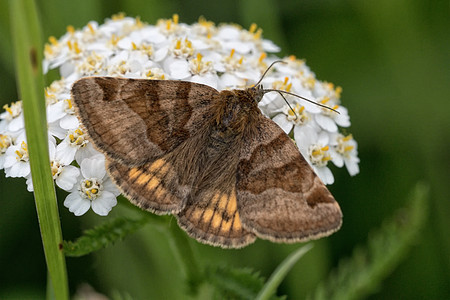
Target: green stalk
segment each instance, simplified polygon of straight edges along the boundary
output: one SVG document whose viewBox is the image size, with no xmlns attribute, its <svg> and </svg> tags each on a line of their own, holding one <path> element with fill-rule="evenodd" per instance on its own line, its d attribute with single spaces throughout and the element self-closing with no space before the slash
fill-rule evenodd
<svg viewBox="0 0 450 300">
<path fill-rule="evenodd" d="M 299 259 L 310 250 L 314 246 L 311 244 L 307 244 L 289 255 L 276 269 L 272 274 L 266 283 L 263 287 L 258 294 L 256 298 L 258 300 L 264 300 L 269 299 L 275 294 L 276 290 L 280 284 L 287 274 Z"/>
<path fill-rule="evenodd" d="M 68 284 L 65 260 L 61 247 L 62 243 L 62 235 L 54 186 L 48 152 L 48 139 L 44 90 L 44 81 L 41 62 L 43 58 L 42 51 L 43 47 L 41 29 L 34 0 L 9 0 L 12 33 L 19 93 L 23 102 L 23 109 L 32 177 L 33 181 L 35 201 L 48 271 L 53 289 L 53 294 L 56 299 L 69 299 Z"/>
<path fill-rule="evenodd" d="M 183 231 L 177 226 L 172 222 L 166 226 L 169 226 L 167 233 L 169 240 L 170 246 L 174 254 L 182 269 L 188 284 L 189 292 L 192 295 L 196 295 L 198 291 L 199 286 L 203 280 L 203 269 L 200 268 L 194 256 L 193 250 L 190 245 L 189 238 L 184 231 Z"/>
</svg>

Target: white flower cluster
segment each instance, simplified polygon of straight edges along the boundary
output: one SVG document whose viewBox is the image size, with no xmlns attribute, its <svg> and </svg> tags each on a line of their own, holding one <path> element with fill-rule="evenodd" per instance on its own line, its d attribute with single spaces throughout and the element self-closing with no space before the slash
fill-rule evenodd
<svg viewBox="0 0 450 300">
<path fill-rule="evenodd" d="M 117 202 L 116 198 L 120 193 L 106 174 L 103 155 L 95 150 L 86 138 L 72 107 L 70 91 L 73 82 L 84 76 L 116 76 L 136 78 L 182 80 L 202 83 L 218 89 L 244 88 L 257 82 L 270 63 L 281 59 L 272 54 L 280 49 L 270 41 L 261 38 L 262 30 L 253 24 L 249 30 L 228 24 L 218 26 L 202 18 L 193 25 L 179 23 L 177 14 L 171 19 L 157 21 L 157 25 L 148 25 L 137 19 L 118 14 L 109 19 L 102 26 L 92 21 L 79 31 L 69 26 L 66 34 L 59 39 L 50 37 L 45 49 L 44 71 L 59 68 L 61 79 L 52 83 L 46 90 L 46 99 L 51 167 L 56 184 L 70 193 L 63 204 L 76 215 L 82 215 L 91 208 L 99 215 L 106 215 Z M 286 133 L 293 137 L 303 155 L 326 184 L 331 184 L 335 181 L 329 168 L 329 160 L 339 167 L 345 165 L 351 175 L 358 174 L 357 144 L 352 136 L 339 133 L 339 127 L 348 127 L 350 123 L 347 111 L 340 103 L 341 88 L 316 80 L 315 75 L 302 61 L 292 56 L 283 58 L 286 64 L 276 64 L 261 83 L 267 88 L 277 89 L 297 94 L 337 110 L 340 114 L 287 95 L 291 109 L 277 92 L 266 93 L 260 104 L 262 112 L 273 119 Z M 4 106 L 5 111 L 0 116 L 0 169 L 4 169 L 7 177 L 23 177 L 27 179 L 28 190 L 33 190 L 32 185 L 22 111 L 21 101 Z"/>
</svg>

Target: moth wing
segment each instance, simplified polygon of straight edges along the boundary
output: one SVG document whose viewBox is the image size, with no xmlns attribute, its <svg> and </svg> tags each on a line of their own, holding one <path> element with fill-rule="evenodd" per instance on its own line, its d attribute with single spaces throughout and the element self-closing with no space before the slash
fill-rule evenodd
<svg viewBox="0 0 450 300">
<path fill-rule="evenodd" d="M 187 141 L 173 152 L 173 160 L 183 166 L 183 175 L 180 180 L 186 183 L 191 189 L 183 209 L 175 215 L 180 226 L 192 237 L 203 243 L 226 248 L 240 248 L 252 243 L 256 238 L 254 234 L 245 229 L 242 225 L 237 207 L 236 190 L 236 171 L 238 160 L 237 148 L 239 143 L 235 138 L 231 137 L 228 142 L 217 142 L 217 138 L 222 135 L 222 131 L 218 130 L 213 121 L 209 126 L 205 126 L 204 132 Z"/>
<path fill-rule="evenodd" d="M 72 88 L 72 98 L 81 122 L 96 147 L 106 154 L 107 158 L 130 165 L 136 166 L 156 159 L 171 151 L 184 141 L 195 134 L 210 118 L 209 108 L 218 91 L 208 86 L 189 82 L 166 80 L 155 80 L 101 77 L 86 77 L 75 82 Z"/>
<path fill-rule="evenodd" d="M 72 97 L 82 124 L 96 147 L 105 154 L 108 171 L 114 181 L 131 202 L 142 208 L 160 214 L 179 212 L 184 206 L 190 186 L 180 183 L 181 163 L 174 160 L 171 154 L 179 145 L 197 134 L 210 118 L 210 106 L 218 92 L 209 86 L 189 82 L 101 77 L 86 77 L 75 82 L 72 88 Z"/>
<path fill-rule="evenodd" d="M 137 166 L 130 166 L 114 160 L 106 160 L 108 172 L 114 181 L 129 201 L 141 208 L 152 212 L 158 214 L 177 213 L 183 208 L 190 190 L 189 186 L 181 184 L 178 174 L 177 165 L 172 165 L 165 156 L 152 162 Z"/>
<path fill-rule="evenodd" d="M 238 209 L 244 228 L 262 238 L 277 242 L 301 242 L 326 236 L 338 230 L 342 221 L 342 215 L 339 205 L 320 179 L 303 157 L 293 142 L 275 122 L 261 115 L 260 119 L 253 132 L 247 132 L 244 137 L 244 144 L 240 153 L 240 160 L 238 164 L 236 189 Z"/>
<path fill-rule="evenodd" d="M 203 243 L 224 248 L 240 248 L 254 242 L 256 238 L 254 234 L 243 228 L 237 208 L 236 192 L 233 185 L 229 189 L 216 187 L 209 189 L 203 189 L 197 194 L 188 199 L 185 208 L 177 215 L 178 223 L 190 236 Z"/>
</svg>

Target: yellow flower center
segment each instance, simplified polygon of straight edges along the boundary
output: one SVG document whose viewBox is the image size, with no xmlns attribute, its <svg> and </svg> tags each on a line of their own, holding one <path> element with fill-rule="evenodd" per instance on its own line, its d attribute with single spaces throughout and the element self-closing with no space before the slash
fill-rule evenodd
<svg viewBox="0 0 450 300">
<path fill-rule="evenodd" d="M 85 147 L 88 142 L 86 135 L 79 127 L 78 129 L 69 131 L 68 137 L 69 139 L 69 143 L 71 146 L 80 147 Z"/>
<path fill-rule="evenodd" d="M 71 99 L 65 99 L 64 102 L 64 111 L 69 114 L 74 114 L 75 112 L 75 110 L 72 104 L 72 103 Z"/>
<path fill-rule="evenodd" d="M 285 76 L 284 81 L 275 81 L 272 83 L 272 87 L 273 89 L 282 90 L 290 92 L 292 87 L 292 83 L 289 83 L 289 78 Z"/>
<path fill-rule="evenodd" d="M 176 39 L 174 43 L 171 48 L 171 51 L 175 56 L 180 57 L 187 58 L 193 56 L 194 52 L 194 49 L 192 45 L 192 42 L 186 38 L 184 39 Z"/>
<path fill-rule="evenodd" d="M 8 135 L 0 134 L 0 155 L 5 153 L 7 149 L 11 146 L 12 142 L 12 138 Z"/>
<path fill-rule="evenodd" d="M 81 53 L 82 52 L 77 41 L 73 41 L 69 40 L 67 42 L 67 45 L 70 51 L 75 54 L 77 55 Z"/>
<path fill-rule="evenodd" d="M 326 166 L 329 160 L 331 160 L 331 157 L 328 152 L 329 148 L 329 146 L 322 147 L 318 145 L 311 145 L 308 151 L 311 163 L 316 166 L 321 167 Z"/>
<path fill-rule="evenodd" d="M 287 119 L 290 121 L 294 122 L 298 125 L 301 125 L 306 123 L 311 119 L 310 114 L 305 111 L 305 107 L 297 103 L 293 108 L 293 110 L 287 106 L 286 105 L 287 115 Z"/>
<path fill-rule="evenodd" d="M 95 178 L 89 178 L 82 181 L 81 180 L 80 189 L 80 194 L 81 194 L 83 198 L 88 199 L 92 201 L 96 199 L 100 196 L 103 189 L 102 183 L 97 179 Z"/>
<path fill-rule="evenodd" d="M 228 72 L 229 71 L 235 71 L 241 69 L 244 57 L 242 56 L 239 58 L 235 57 L 235 49 L 231 49 L 229 56 L 225 56 L 223 59 L 223 61 Z"/>
<path fill-rule="evenodd" d="M 202 60 L 203 56 L 199 53 L 197 53 L 197 57 L 196 58 L 189 61 L 189 65 L 191 73 L 196 75 L 203 74 L 207 73 L 213 70 L 213 66 L 211 61 L 206 61 L 206 62 Z"/>
<path fill-rule="evenodd" d="M 86 57 L 82 63 L 78 64 L 77 68 L 78 72 L 87 75 L 95 75 L 99 74 L 103 72 L 105 68 L 105 61 L 103 57 L 99 55 L 98 55 L 93 51 L 91 54 Z"/>
<path fill-rule="evenodd" d="M 262 33 L 262 29 L 258 27 L 255 23 L 252 23 L 249 29 L 249 33 L 251 33 L 252 34 L 254 39 L 257 40 L 259 40 L 261 37 Z"/>
<path fill-rule="evenodd" d="M 8 115 L 6 115 L 6 119 L 10 121 L 11 120 L 17 117 L 21 114 L 22 110 L 22 102 L 20 101 L 15 101 L 17 102 L 13 102 L 9 105 L 5 104 L 3 107 L 8 113 Z"/>
<path fill-rule="evenodd" d="M 64 166 L 59 162 L 57 161 L 52 160 L 51 163 L 51 168 L 53 179 L 56 179 L 60 174 Z"/>
<path fill-rule="evenodd" d="M 123 20 L 126 16 L 127 15 L 123 12 L 119 12 L 119 13 L 112 15 L 111 19 L 114 21 Z"/>
<path fill-rule="evenodd" d="M 17 155 L 16 158 L 18 161 L 24 161 L 24 162 L 29 160 L 27 145 L 23 140 L 19 149 L 15 151 L 16 155 Z"/>
<path fill-rule="evenodd" d="M 175 33 L 179 30 L 178 21 L 179 23 L 179 18 L 178 14 L 173 14 L 172 19 L 160 19 L 157 21 L 157 25 L 160 29 L 160 30 L 168 35 Z"/>
<path fill-rule="evenodd" d="M 142 44 L 136 45 L 133 41 L 132 43 L 132 48 L 133 50 L 140 51 L 145 54 L 149 57 L 150 57 L 153 55 L 154 51 L 152 45 L 148 44 L 144 42 L 140 43 Z"/>
<path fill-rule="evenodd" d="M 156 68 L 152 68 L 146 73 L 146 77 L 150 79 L 164 80 L 165 79 L 165 75 L 162 69 Z"/>
<path fill-rule="evenodd" d="M 330 97 L 326 96 L 325 96 L 321 99 L 323 100 L 317 101 L 320 103 L 327 106 L 333 108 L 331 109 L 337 110 L 339 107 L 339 105 L 331 103 L 329 103 L 330 101 Z M 336 117 L 337 114 L 331 110 L 326 108 L 322 108 L 322 113 L 328 116 L 333 118 Z"/>
<path fill-rule="evenodd" d="M 336 147 L 336 151 L 342 155 L 347 157 L 349 156 L 351 151 L 356 147 L 348 143 L 353 140 L 353 136 L 351 134 L 346 136 L 340 135 L 337 139 L 338 144 Z"/>
</svg>

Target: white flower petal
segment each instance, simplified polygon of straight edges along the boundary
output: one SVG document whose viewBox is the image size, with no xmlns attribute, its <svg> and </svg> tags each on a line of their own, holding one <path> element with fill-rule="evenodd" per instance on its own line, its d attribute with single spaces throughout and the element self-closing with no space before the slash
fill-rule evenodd
<svg viewBox="0 0 450 300">
<path fill-rule="evenodd" d="M 107 175 L 104 178 L 102 183 L 103 185 L 104 190 L 106 190 L 112 193 L 116 196 L 119 196 L 121 193 L 117 186 L 112 182 L 111 178 Z"/>
<path fill-rule="evenodd" d="M 227 73 L 224 73 L 220 78 L 219 89 L 236 88 L 240 86 L 244 86 L 245 84 L 245 80 L 241 78 L 239 78 L 231 74 Z"/>
<path fill-rule="evenodd" d="M 27 191 L 31 192 L 35 191 L 34 190 L 31 174 L 30 175 L 26 177 Z"/>
<path fill-rule="evenodd" d="M 324 146 L 328 145 L 329 141 L 329 134 L 326 132 L 323 131 L 319 133 L 317 137 L 317 141 L 316 143 L 322 146 Z"/>
<path fill-rule="evenodd" d="M 68 114 L 60 120 L 60 127 L 66 130 L 75 129 L 79 127 L 79 123 L 78 118 L 74 115 Z"/>
<path fill-rule="evenodd" d="M 336 123 L 340 126 L 343 127 L 348 127 L 352 124 L 350 122 L 350 118 L 347 114 L 341 113 L 334 118 Z"/>
<path fill-rule="evenodd" d="M 4 166 L 6 155 L 4 155 L 0 154 L 0 170 L 4 168 Z"/>
<path fill-rule="evenodd" d="M 301 128 L 298 129 L 294 128 L 294 137 L 298 147 L 301 151 L 304 156 L 308 153 L 308 148 L 311 144 L 315 144 L 317 141 L 317 134 L 315 131 L 309 130 L 301 130 Z"/>
<path fill-rule="evenodd" d="M 52 123 L 49 123 L 48 126 L 48 131 L 51 136 L 54 136 L 60 139 L 64 139 L 68 131 L 60 127 L 60 122 L 56 121 Z"/>
<path fill-rule="evenodd" d="M 167 67 L 169 71 L 170 76 L 174 79 L 183 79 L 187 78 L 191 76 L 191 74 L 189 70 L 189 64 L 186 60 L 182 59 L 176 59 L 169 63 Z"/>
<path fill-rule="evenodd" d="M 212 87 L 216 89 L 217 89 L 218 83 L 218 79 L 217 75 L 209 74 L 208 74 L 204 76 L 195 75 L 191 78 L 191 82 L 194 82 L 204 84 Z"/>
<path fill-rule="evenodd" d="M 344 160 L 345 164 L 346 167 L 348 171 L 351 176 L 354 176 L 360 172 L 358 163 L 359 161 L 360 160 L 356 158 L 354 159 L 348 159 Z"/>
<path fill-rule="evenodd" d="M 93 157 L 85 159 L 81 162 L 81 172 L 84 178 L 93 178 L 102 179 L 106 174 L 105 163 L 105 159 L 103 155 L 97 155 Z"/>
<path fill-rule="evenodd" d="M 330 148 L 329 152 L 332 159 L 333 164 L 340 168 L 343 167 L 344 163 L 344 160 L 342 156 L 335 151 L 331 149 Z"/>
<path fill-rule="evenodd" d="M 25 177 L 30 174 L 30 166 L 28 162 L 23 162 L 19 161 L 11 166 L 11 168 L 7 169 L 5 169 L 6 177 Z"/>
<path fill-rule="evenodd" d="M 117 200 L 115 196 L 111 193 L 107 191 L 103 191 L 101 196 L 93 201 L 92 202 L 92 208 L 95 213 L 102 216 L 106 216 L 117 203 Z"/>
<path fill-rule="evenodd" d="M 217 36 L 219 39 L 228 40 L 235 40 L 239 39 L 240 34 L 240 30 L 234 26 L 229 25 L 225 25 L 220 28 Z"/>
<path fill-rule="evenodd" d="M 314 127 L 307 125 L 303 125 L 305 126 L 294 126 L 294 139 L 299 147 L 300 147 L 300 145 L 304 146 L 307 145 L 306 147 L 310 145 L 311 143 L 317 139 L 317 135 L 315 130 Z"/>
<path fill-rule="evenodd" d="M 16 117 L 17 118 L 12 119 L 8 126 L 8 130 L 12 131 L 13 132 L 17 131 L 24 128 L 24 123 L 23 114 L 20 115 Z"/>
<path fill-rule="evenodd" d="M 48 106 L 47 107 L 46 111 L 47 113 L 47 122 L 50 123 L 55 122 L 55 121 L 60 119 L 66 115 L 67 114 L 64 110 L 64 101 L 59 101 L 55 103 Z"/>
<path fill-rule="evenodd" d="M 164 47 L 164 48 L 159 49 L 154 53 L 153 57 L 155 62 L 159 62 L 166 58 L 166 57 L 168 53 L 168 47 Z"/>
<path fill-rule="evenodd" d="M 262 42 L 262 46 L 265 52 L 269 52 L 273 53 L 281 51 L 281 48 L 279 47 L 274 43 L 270 40 L 266 40 L 265 38 Z"/>
<path fill-rule="evenodd" d="M 328 167 L 314 167 L 314 169 L 316 173 L 323 182 L 324 184 L 329 185 L 334 183 L 334 177 L 331 171 Z"/>
<path fill-rule="evenodd" d="M 4 156 L 4 163 L 3 167 L 6 169 L 12 167 L 17 161 L 17 160 L 14 154 L 7 153 L 10 151 L 8 150 L 14 147 L 9 147 L 7 151 Z"/>
<path fill-rule="evenodd" d="M 69 194 L 66 198 L 64 202 L 64 206 L 68 208 L 70 212 L 74 213 L 76 216 L 80 216 L 86 213 L 89 209 L 91 205 L 90 200 L 84 199 L 80 196 L 78 192 L 77 191 Z"/>
<path fill-rule="evenodd" d="M 286 115 L 282 114 L 278 114 L 272 119 L 287 135 L 291 131 L 293 127 L 293 123 L 287 119 Z"/>
<path fill-rule="evenodd" d="M 78 164 L 81 165 L 81 163 L 84 159 L 93 157 L 93 156 L 101 154 L 101 153 L 96 150 L 95 149 L 90 142 L 83 147 L 82 148 L 78 148 L 75 154 L 75 159 Z"/>
<path fill-rule="evenodd" d="M 236 41 L 233 41 L 225 43 L 224 42 L 223 46 L 226 51 L 230 51 L 233 49 L 235 49 L 235 51 L 241 54 L 245 54 L 249 53 L 252 49 L 253 48 L 249 44 L 245 42 Z"/>
<path fill-rule="evenodd" d="M 339 129 L 338 128 L 334 120 L 327 116 L 320 114 L 316 114 L 315 117 L 315 119 L 319 126 L 325 130 L 329 131 L 330 132 L 335 132 Z"/>
<path fill-rule="evenodd" d="M 54 160 L 56 155 L 56 147 L 54 143 L 52 142 L 50 142 L 48 143 L 49 147 L 49 156 L 50 160 Z"/>
<path fill-rule="evenodd" d="M 143 36 L 143 40 L 145 40 L 148 42 L 156 44 L 162 44 L 166 42 L 167 40 L 166 36 L 160 33 L 158 29 L 157 28 L 153 26 L 150 26 L 140 30 L 140 34 Z"/>
<path fill-rule="evenodd" d="M 64 63 L 60 68 L 60 73 L 61 77 L 66 78 L 67 78 L 75 72 L 75 66 L 74 64 L 70 62 L 71 63 Z"/>
<path fill-rule="evenodd" d="M 67 165 L 71 163 L 74 160 L 76 152 L 77 152 L 77 148 L 73 147 L 68 144 L 66 140 L 64 140 L 58 145 L 57 145 L 55 157 L 62 162 Z"/>
<path fill-rule="evenodd" d="M 80 170 L 77 167 L 69 165 L 69 166 L 64 167 L 60 174 L 56 179 L 55 181 L 58 186 L 62 189 L 68 191 L 70 191 L 78 181 L 78 178 L 80 174 Z"/>
</svg>

